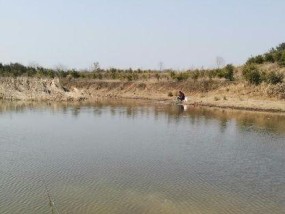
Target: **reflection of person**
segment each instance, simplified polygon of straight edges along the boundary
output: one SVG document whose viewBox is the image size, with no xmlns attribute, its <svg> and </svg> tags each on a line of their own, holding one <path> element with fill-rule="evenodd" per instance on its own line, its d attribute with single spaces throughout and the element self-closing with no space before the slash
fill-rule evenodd
<svg viewBox="0 0 285 214">
<path fill-rule="evenodd" d="M 186 100 L 185 99 L 185 94 L 181 91 L 180 90 L 177 98 L 177 100 L 182 101 Z"/>
<path fill-rule="evenodd" d="M 183 112 L 187 111 L 187 105 L 178 105 L 178 112 L 179 116 L 181 114 L 183 114 Z"/>
</svg>

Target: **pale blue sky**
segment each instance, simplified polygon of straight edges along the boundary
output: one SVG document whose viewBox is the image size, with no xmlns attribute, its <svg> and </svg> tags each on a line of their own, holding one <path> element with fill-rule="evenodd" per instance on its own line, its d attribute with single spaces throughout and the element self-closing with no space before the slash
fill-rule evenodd
<svg viewBox="0 0 285 214">
<path fill-rule="evenodd" d="M 54 67 L 60 64 L 72 68 L 88 68 L 93 62 L 98 61 L 102 67 L 139 68 L 158 68 L 159 62 L 163 62 L 165 68 L 181 69 L 195 67 L 212 67 L 216 65 L 216 56 L 224 57 L 226 63 L 241 64 L 251 55 L 262 53 L 284 41 L 285 43 L 285 0 L 103 0 L 44 0 L 0 0 L 0 62 L 6 63 L 13 62 L 19 62 L 27 65 L 34 63 L 49 67 Z"/>
</svg>

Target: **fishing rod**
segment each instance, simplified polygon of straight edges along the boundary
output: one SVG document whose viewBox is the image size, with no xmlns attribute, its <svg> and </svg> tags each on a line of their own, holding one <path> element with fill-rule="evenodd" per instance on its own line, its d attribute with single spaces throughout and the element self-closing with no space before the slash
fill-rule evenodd
<svg viewBox="0 0 285 214">
<path fill-rule="evenodd" d="M 42 181 L 44 185 L 46 194 L 49 202 L 49 207 L 50 205 L 51 209 L 52 214 L 60 214 L 51 195 L 47 185 L 45 181 L 43 179 Z"/>
</svg>

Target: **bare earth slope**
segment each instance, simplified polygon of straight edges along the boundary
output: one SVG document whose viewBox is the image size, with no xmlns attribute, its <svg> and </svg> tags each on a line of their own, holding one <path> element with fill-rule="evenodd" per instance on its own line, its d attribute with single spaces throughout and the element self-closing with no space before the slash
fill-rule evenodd
<svg viewBox="0 0 285 214">
<path fill-rule="evenodd" d="M 41 100 L 58 101 L 79 100 L 84 99 L 82 95 L 79 91 L 75 89 L 73 90 L 69 90 L 63 87 L 60 82 L 58 78 L 54 79 L 44 78 L 29 78 L 25 77 L 13 78 L 8 77 L 6 78 L 0 78 L 0 99 L 15 100 Z"/>
</svg>

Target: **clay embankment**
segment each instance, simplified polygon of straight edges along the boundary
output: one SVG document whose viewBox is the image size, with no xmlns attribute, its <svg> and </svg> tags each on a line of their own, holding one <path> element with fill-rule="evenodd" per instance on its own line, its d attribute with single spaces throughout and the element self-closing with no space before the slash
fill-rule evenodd
<svg viewBox="0 0 285 214">
<path fill-rule="evenodd" d="M 0 99 L 9 100 L 27 100 L 25 101 L 31 100 L 44 101 L 42 100 L 49 101 L 60 101 L 77 100 L 81 100 L 85 97 L 80 93 L 80 91 L 74 88 L 73 90 L 69 90 L 63 87 L 58 78 L 53 79 L 47 78 L 30 78 L 24 77 L 14 78 L 8 77 L 6 78 L 0 78 Z"/>
<path fill-rule="evenodd" d="M 169 102 L 174 101 L 177 91 L 181 90 L 185 92 L 189 99 L 186 104 L 192 105 L 213 106 L 227 108 L 246 109 L 250 110 L 273 111 L 285 112 L 285 84 L 273 85 L 262 84 L 258 86 L 249 85 L 243 82 L 232 82 L 221 80 L 213 80 L 183 81 L 179 82 L 169 81 L 124 81 L 102 80 L 72 79 L 50 79 L 28 78 L 20 77 L 22 78 L 0 78 L 0 98 L 14 100 L 34 100 L 57 101 L 92 101 L 101 98 L 120 98 L 147 99 L 163 101 Z"/>
</svg>

